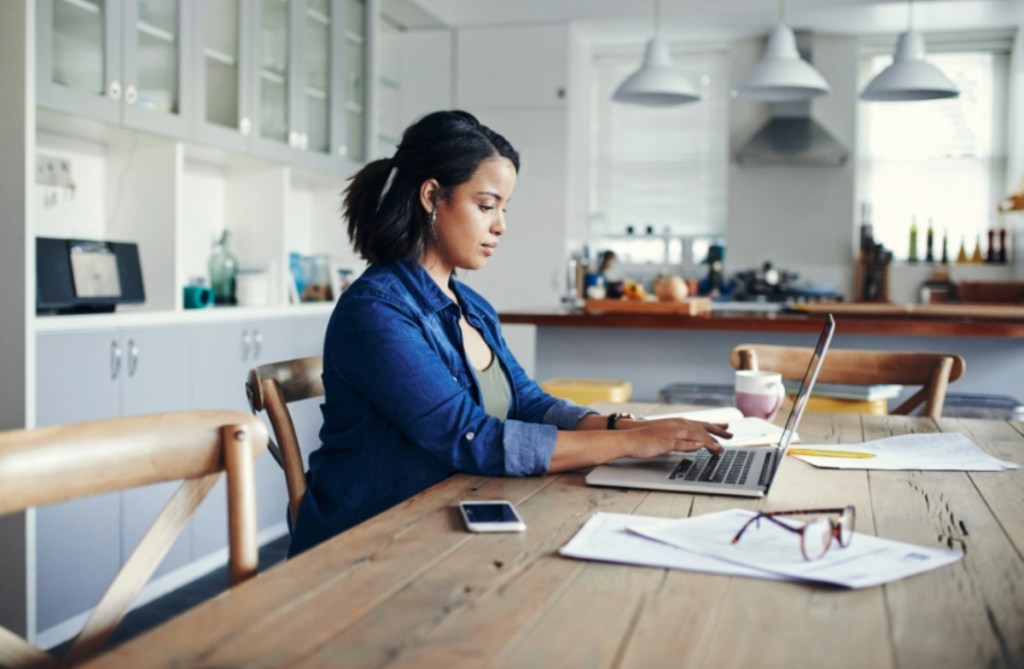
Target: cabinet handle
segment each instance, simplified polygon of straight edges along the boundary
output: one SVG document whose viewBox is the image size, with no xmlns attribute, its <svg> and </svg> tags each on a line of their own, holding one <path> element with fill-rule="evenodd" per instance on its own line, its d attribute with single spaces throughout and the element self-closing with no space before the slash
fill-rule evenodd
<svg viewBox="0 0 1024 669">
<path fill-rule="evenodd" d="M 288 136 L 288 143 L 290 147 L 294 148 L 298 148 L 300 142 L 299 135 L 298 131 L 291 131 Z"/>
<path fill-rule="evenodd" d="M 252 338 L 248 330 L 243 330 L 241 340 L 241 356 L 243 361 L 249 360 Z"/>
<path fill-rule="evenodd" d="M 134 376 L 137 370 L 139 359 L 139 348 L 132 339 L 129 339 L 128 344 L 127 376 L 130 378 Z"/>
<path fill-rule="evenodd" d="M 302 150 L 307 150 L 309 142 L 308 141 L 308 135 L 305 133 L 301 133 L 299 137 L 299 148 Z"/>
<path fill-rule="evenodd" d="M 340 156 L 347 156 L 348 152 L 348 150 L 347 145 L 340 145 L 337 147 L 337 151 Z"/>
<path fill-rule="evenodd" d="M 121 97 L 121 85 L 119 81 L 115 80 L 111 80 L 108 85 L 108 97 L 113 100 L 119 100 Z"/>
<path fill-rule="evenodd" d="M 263 339 L 261 332 L 258 330 L 254 330 L 253 339 L 253 359 L 256 360 L 260 358 Z"/>
<path fill-rule="evenodd" d="M 133 85 L 128 85 L 125 89 L 125 102 L 128 104 L 133 105 L 137 102 L 138 94 L 137 88 Z"/>
<path fill-rule="evenodd" d="M 111 342 L 110 357 L 110 371 L 111 379 L 116 379 L 120 371 L 122 355 L 122 350 L 115 340 Z"/>
<path fill-rule="evenodd" d="M 239 122 L 239 131 L 242 135 L 247 136 L 251 133 L 251 120 L 247 117 L 242 117 Z"/>
</svg>

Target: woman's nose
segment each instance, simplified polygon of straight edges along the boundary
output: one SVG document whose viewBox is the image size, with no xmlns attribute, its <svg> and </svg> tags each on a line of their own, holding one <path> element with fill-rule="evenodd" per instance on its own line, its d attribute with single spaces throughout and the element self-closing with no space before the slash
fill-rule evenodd
<svg viewBox="0 0 1024 669">
<path fill-rule="evenodd" d="M 497 218 L 495 223 L 492 227 L 492 233 L 498 236 L 502 235 L 506 232 L 507 228 L 505 218 L 505 213 L 499 210 Z"/>
</svg>

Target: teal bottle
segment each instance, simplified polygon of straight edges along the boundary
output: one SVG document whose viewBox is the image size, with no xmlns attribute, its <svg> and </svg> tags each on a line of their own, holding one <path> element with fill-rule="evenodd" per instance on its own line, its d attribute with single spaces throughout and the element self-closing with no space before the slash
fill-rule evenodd
<svg viewBox="0 0 1024 669">
<path fill-rule="evenodd" d="M 235 279 L 237 272 L 237 261 L 227 248 L 228 231 L 225 230 L 219 240 L 215 242 L 208 264 L 211 288 L 214 298 L 214 303 L 218 305 L 235 305 Z"/>
</svg>

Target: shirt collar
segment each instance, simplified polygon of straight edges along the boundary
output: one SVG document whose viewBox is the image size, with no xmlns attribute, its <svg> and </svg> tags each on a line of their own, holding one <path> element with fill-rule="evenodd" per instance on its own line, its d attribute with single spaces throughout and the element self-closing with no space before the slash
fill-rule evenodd
<svg viewBox="0 0 1024 669">
<path fill-rule="evenodd" d="M 392 266 L 395 272 L 419 304 L 421 304 L 425 313 L 435 313 L 449 306 L 459 308 L 442 290 L 416 259 L 405 259 L 392 262 Z M 458 289 L 458 281 L 452 279 L 449 284 L 458 297 L 465 303 Z"/>
</svg>

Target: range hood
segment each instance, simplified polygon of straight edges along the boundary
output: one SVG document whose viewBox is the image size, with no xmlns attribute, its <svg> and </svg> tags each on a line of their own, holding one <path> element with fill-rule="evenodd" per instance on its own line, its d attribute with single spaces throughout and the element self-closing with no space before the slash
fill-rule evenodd
<svg viewBox="0 0 1024 669">
<path fill-rule="evenodd" d="M 849 157 L 849 151 L 824 128 L 811 117 L 811 100 L 770 104 L 770 120 L 737 151 L 736 160 L 741 165 L 842 166 Z M 796 32 L 797 49 L 801 57 L 810 62 L 810 35 L 807 31 Z"/>
</svg>

